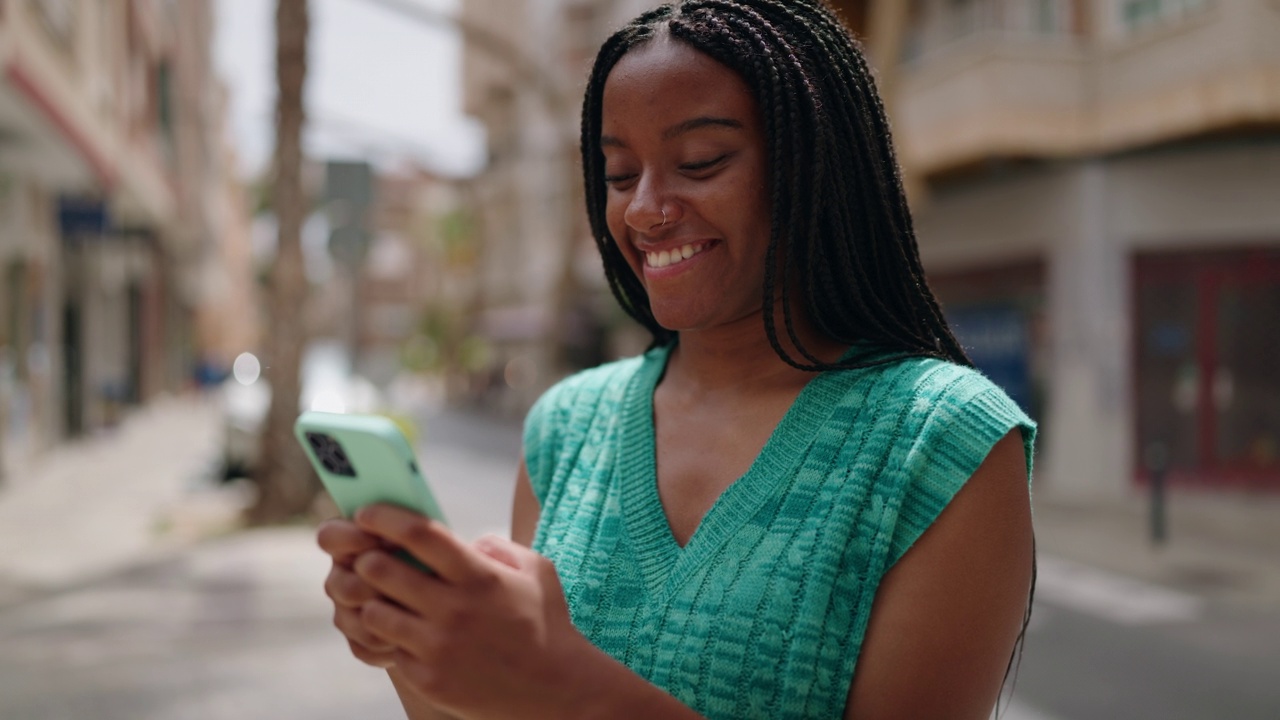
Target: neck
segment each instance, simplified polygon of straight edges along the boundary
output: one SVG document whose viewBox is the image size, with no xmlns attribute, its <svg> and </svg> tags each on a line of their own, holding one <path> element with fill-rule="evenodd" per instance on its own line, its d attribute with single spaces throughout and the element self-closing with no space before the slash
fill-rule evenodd
<svg viewBox="0 0 1280 720">
<path fill-rule="evenodd" d="M 756 312 L 732 324 L 711 329 L 682 331 L 669 363 L 667 374 L 668 380 L 692 391 L 714 392 L 720 390 L 749 388 L 754 391 L 804 386 L 816 373 L 795 368 L 785 362 L 771 344 L 765 331 L 761 312 Z M 835 363 L 847 348 L 823 337 L 796 317 L 797 334 L 806 349 L 824 363 Z M 779 343 L 791 358 L 803 364 L 810 364 L 790 340 L 780 317 L 776 325 Z"/>
</svg>

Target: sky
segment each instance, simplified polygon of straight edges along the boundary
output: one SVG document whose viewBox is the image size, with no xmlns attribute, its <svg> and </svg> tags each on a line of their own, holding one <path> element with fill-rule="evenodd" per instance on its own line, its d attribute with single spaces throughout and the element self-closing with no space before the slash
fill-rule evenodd
<svg viewBox="0 0 1280 720">
<path fill-rule="evenodd" d="M 383 166 L 411 160 L 448 175 L 470 174 L 478 169 L 485 155 L 483 126 L 462 114 L 460 41 L 457 34 L 436 26 L 416 24 L 366 0 L 311 0 L 311 31 L 305 100 L 309 123 L 304 136 L 305 150 L 311 159 L 368 158 Z M 240 157 L 243 177 L 258 176 L 269 165 L 274 139 L 274 0 L 215 0 L 215 63 L 230 92 L 230 129 Z M 456 12 L 457 0 L 414 0 L 430 7 Z"/>
</svg>

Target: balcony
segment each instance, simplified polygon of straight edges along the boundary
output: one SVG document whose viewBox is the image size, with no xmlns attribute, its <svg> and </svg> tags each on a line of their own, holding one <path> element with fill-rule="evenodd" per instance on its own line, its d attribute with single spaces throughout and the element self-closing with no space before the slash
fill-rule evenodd
<svg viewBox="0 0 1280 720">
<path fill-rule="evenodd" d="M 1083 43 L 1070 36 L 1043 37 L 994 31 L 973 34 L 926 56 L 904 69 L 897 97 L 894 128 L 903 166 L 923 177 L 994 158 L 1061 156 L 1071 154 L 1086 143 L 1089 133 L 1087 88 L 1088 55 Z"/>
<path fill-rule="evenodd" d="M 1212 2 L 1161 21 L 1132 26 L 1098 21 L 1088 35 L 1074 32 L 1036 33 L 987 25 L 949 40 L 924 45 L 903 65 L 895 105 L 895 134 L 907 172 L 926 178 L 990 160 L 1026 158 L 1048 159 L 1118 151 L 1199 136 L 1280 126 L 1280 3 L 1257 0 L 1249 2 Z"/>
</svg>

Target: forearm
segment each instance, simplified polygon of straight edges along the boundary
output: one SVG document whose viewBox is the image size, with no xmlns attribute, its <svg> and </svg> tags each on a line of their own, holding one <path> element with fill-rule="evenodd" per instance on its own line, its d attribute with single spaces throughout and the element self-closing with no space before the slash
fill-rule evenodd
<svg viewBox="0 0 1280 720">
<path fill-rule="evenodd" d="M 672 720 L 703 720 L 701 716 L 661 689 L 649 683 L 629 669 L 606 654 L 597 650 L 599 656 L 579 666 L 572 682 L 580 691 L 565 693 L 562 697 L 571 705 L 553 714 L 558 718 L 572 718 L 576 720 L 647 720 L 656 717 Z M 393 668 L 387 672 L 405 709 L 408 720 L 457 720 L 454 716 L 432 706 L 413 690 L 405 679 Z"/>
<path fill-rule="evenodd" d="M 388 669 L 388 674 L 406 712 L 407 720 L 455 720 L 454 716 L 444 712 L 427 703 L 425 699 L 413 691 L 407 682 L 395 668 Z"/>
<path fill-rule="evenodd" d="M 702 716 L 660 688 L 648 682 L 621 663 L 601 651 L 598 660 L 589 664 L 581 672 L 578 683 L 584 690 L 580 695 L 580 706 L 565 716 L 582 720 L 646 720 L 657 717 L 669 720 L 702 720 Z"/>
</svg>

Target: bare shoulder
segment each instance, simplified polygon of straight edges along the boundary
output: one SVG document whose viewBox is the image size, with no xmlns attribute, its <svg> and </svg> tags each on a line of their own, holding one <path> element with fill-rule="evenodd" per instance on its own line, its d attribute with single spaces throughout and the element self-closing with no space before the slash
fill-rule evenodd
<svg viewBox="0 0 1280 720">
<path fill-rule="evenodd" d="M 981 464 L 925 533 L 884 577 L 878 589 L 846 709 L 846 716 L 867 720 L 894 718 L 946 717 L 986 720 L 993 706 L 1025 615 L 1031 583 L 1033 552 L 1030 500 L 1024 449 L 1020 432 L 1016 428 L 995 444 Z"/>
</svg>

